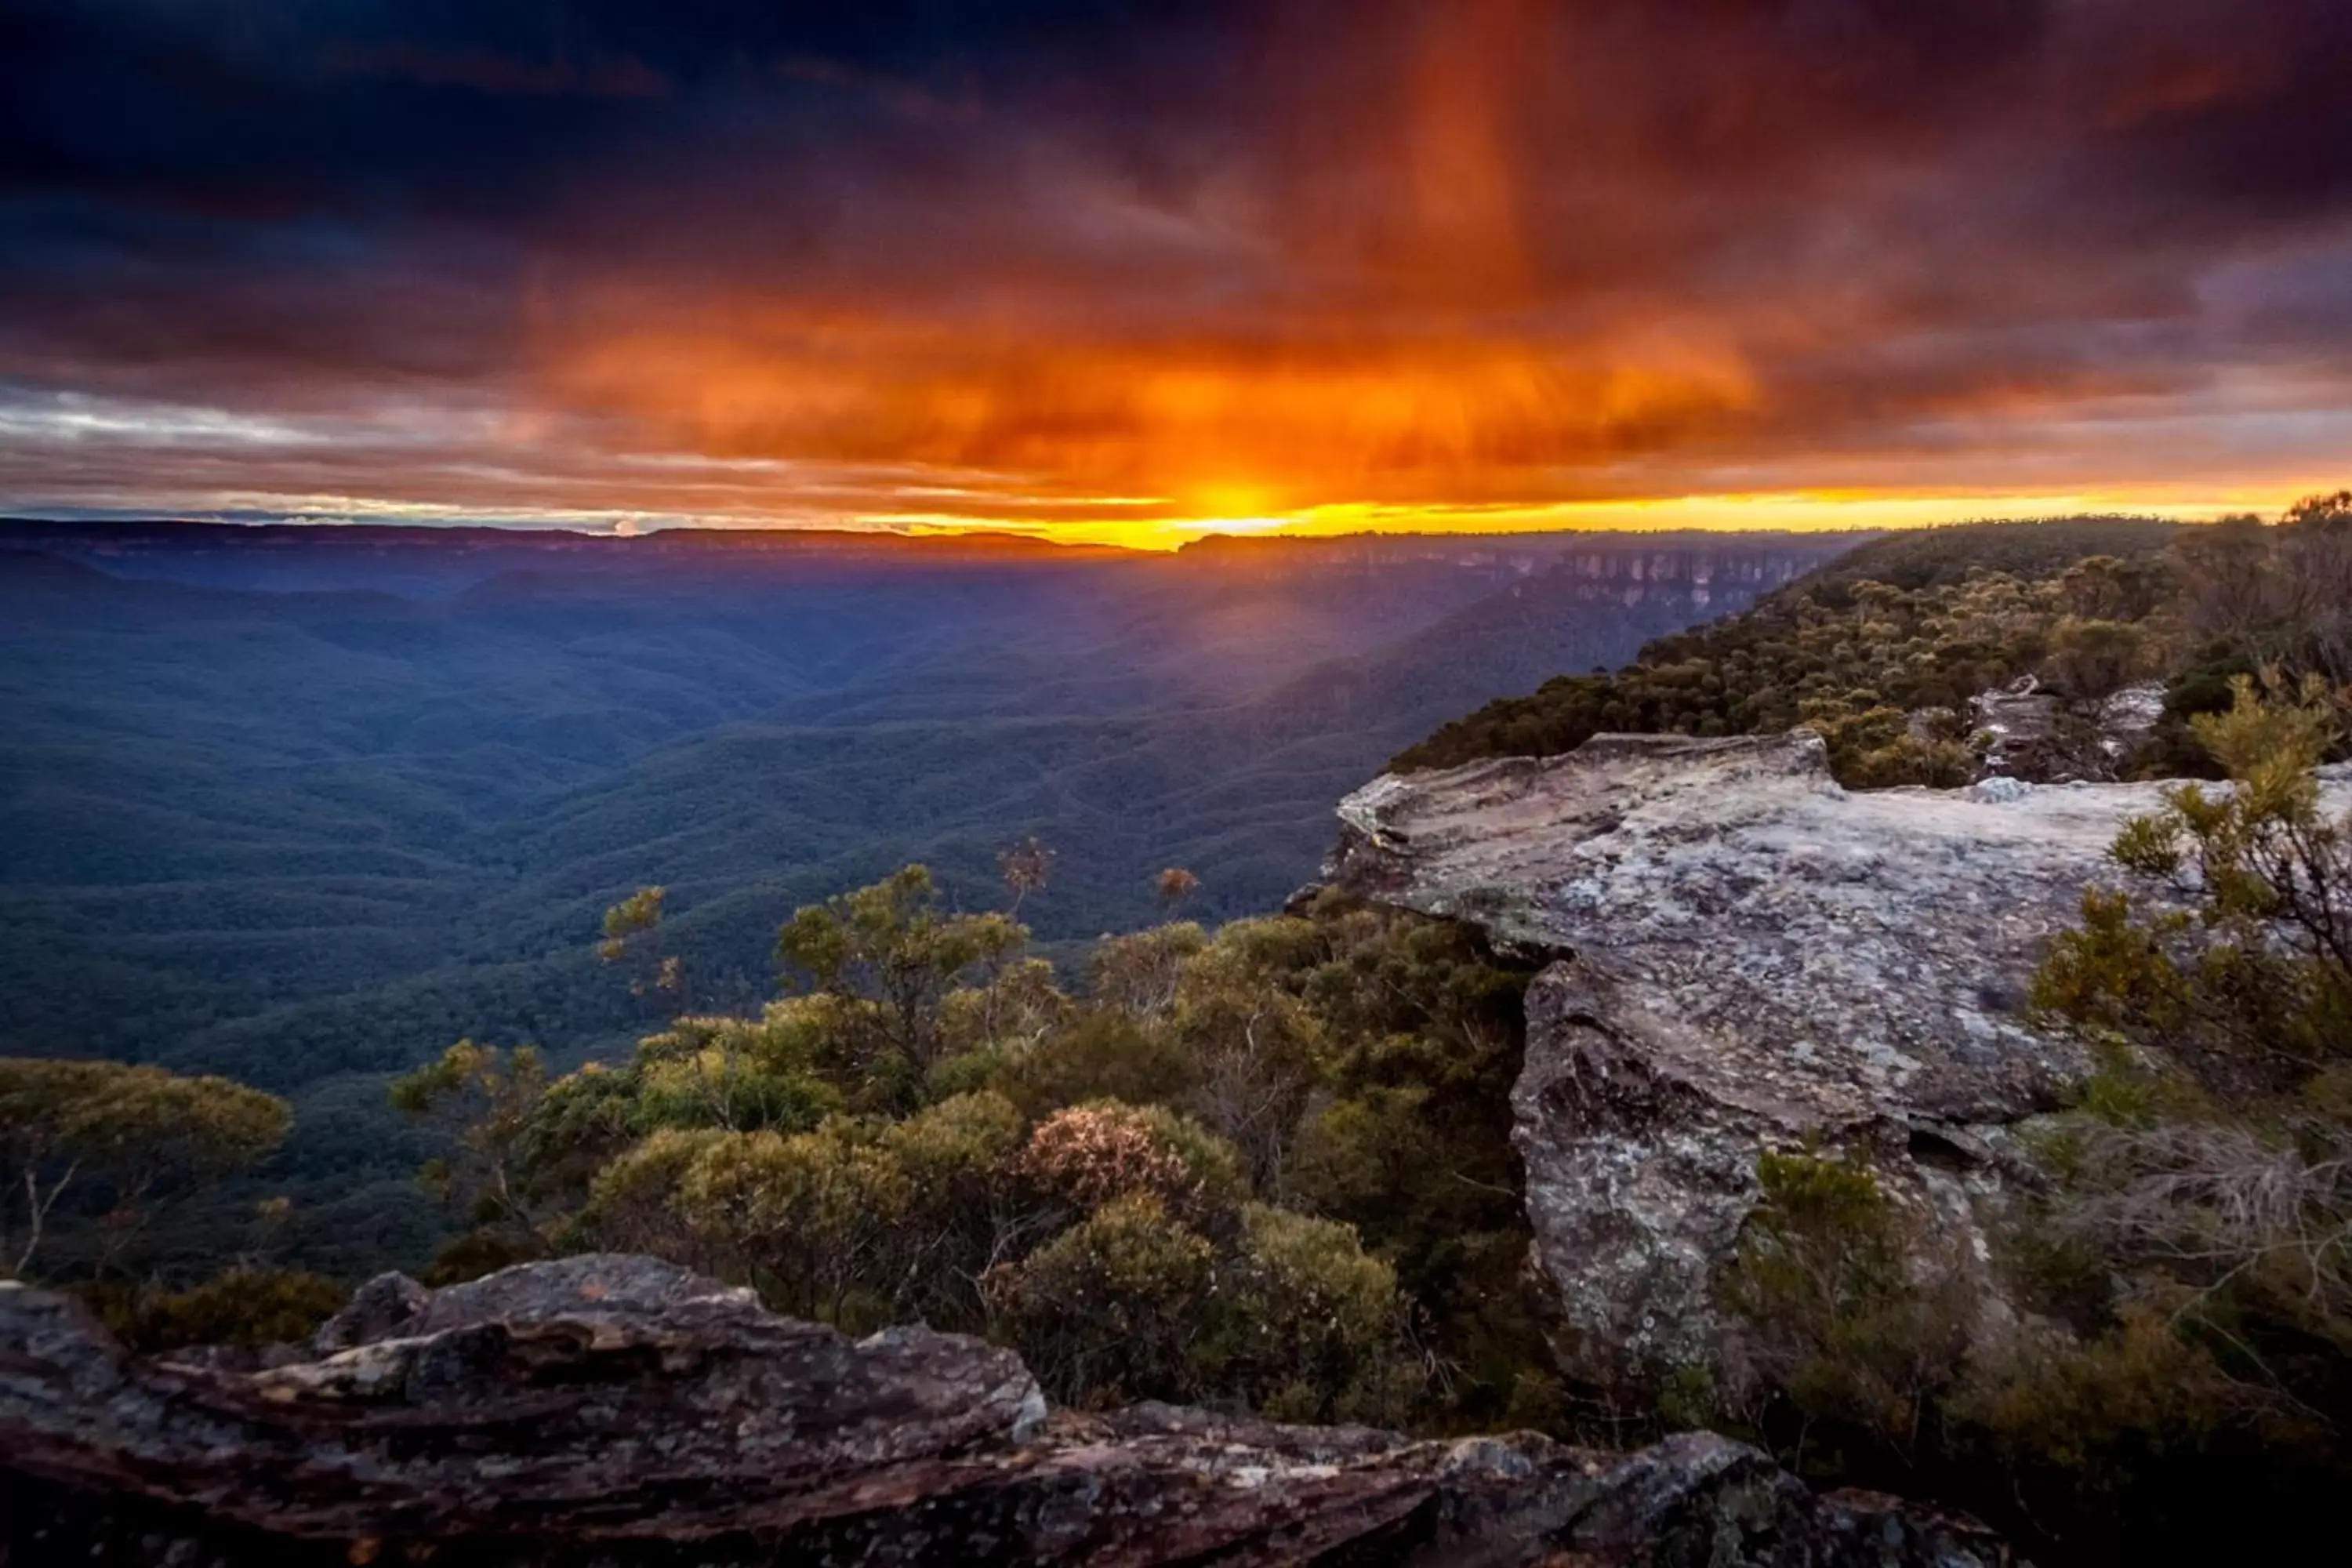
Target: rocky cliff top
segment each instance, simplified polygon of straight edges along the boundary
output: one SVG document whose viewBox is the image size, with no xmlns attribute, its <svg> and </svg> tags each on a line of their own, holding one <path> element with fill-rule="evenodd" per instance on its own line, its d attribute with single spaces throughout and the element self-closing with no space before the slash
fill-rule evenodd
<svg viewBox="0 0 2352 1568">
<path fill-rule="evenodd" d="M 1800 1085 L 1805 1118 L 1871 1115 L 1893 1095 L 1927 1114 L 1959 1120 L 2012 1116 L 2046 1100 L 2079 1066 L 2071 1048 L 2035 1033 L 2019 1016 L 2021 985 L 2049 932 L 2074 914 L 2121 822 L 2160 803 L 2157 785 L 2033 787 L 2010 782 L 1958 791 L 1846 792 L 1831 779 L 1822 742 L 1801 731 L 1782 737 L 1698 740 L 1670 736 L 1601 736 L 1559 758 L 1492 760 L 1445 772 L 1383 776 L 1341 803 L 1343 841 L 1330 873 L 1348 887 L 1425 912 L 1471 920 L 1502 943 L 1576 958 L 1675 1043 L 1702 1051 L 1711 1075 L 1762 1096 L 1772 1082 Z"/>
<path fill-rule="evenodd" d="M 310 1348 L 287 1349 L 244 1371 L 222 1356 L 131 1359 L 68 1298 L 0 1283 L 0 1562 L 588 1563 L 1772 1563 L 1971 1566 L 2003 1561 L 2000 1544 L 1969 1522 L 1862 1493 L 1816 1497 L 1753 1449 L 1697 1433 L 1628 1456 L 1570 1449 L 1531 1435 L 1429 1443 L 1369 1430 L 1291 1427 L 1149 1405 L 1101 1416 L 1049 1413 L 1016 1356 L 971 1338 L 899 1328 L 860 1341 L 765 1312 L 749 1294 L 649 1258 L 595 1255 L 518 1268 L 434 1293 L 396 1276 L 374 1281 Z"/>
<path fill-rule="evenodd" d="M 1981 1259 L 1989 1207 L 2019 1173 L 2011 1128 L 2056 1105 L 2089 1067 L 2078 1047 L 2024 1016 L 2025 987 L 2050 935 L 2076 918 L 2084 889 L 2109 874 L 2105 852 L 2124 820 L 2161 805 L 2158 784 L 2035 785 L 2002 777 L 1961 789 L 1850 793 L 1833 783 L 1821 740 L 1803 733 L 1721 740 L 1606 734 L 1559 757 L 1492 759 L 1448 770 L 1383 776 L 1345 799 L 1328 878 L 1361 895 L 1478 925 L 1498 944 L 1554 959 L 1528 993 L 1529 1041 L 1514 1107 L 1538 1255 L 1564 1313 L 1571 1369 L 1597 1378 L 1716 1359 L 1715 1281 L 1756 1198 L 1759 1155 L 1807 1147 L 1866 1151 L 1896 1197 L 1933 1206 L 1962 1255 Z M 2352 804 L 2352 780 L 2330 777 L 2338 805 Z"/>
</svg>

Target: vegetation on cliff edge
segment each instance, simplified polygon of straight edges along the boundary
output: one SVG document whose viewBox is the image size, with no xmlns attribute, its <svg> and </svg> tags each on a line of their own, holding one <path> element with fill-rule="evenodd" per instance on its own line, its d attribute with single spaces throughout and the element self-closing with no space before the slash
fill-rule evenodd
<svg viewBox="0 0 2352 1568">
<path fill-rule="evenodd" d="M 1450 767 L 1494 755 L 1555 755 L 1602 731 L 1725 736 L 1812 727 L 1826 739 L 1835 776 L 1851 787 L 1969 783 L 1989 740 L 1970 713 L 1971 698 L 2028 678 L 2057 700 L 2049 769 L 2080 777 L 2113 776 L 2116 762 L 2098 745 L 2102 704 L 2133 682 L 2162 682 L 2165 710 L 2153 743 L 2124 764 L 2137 777 L 2208 771 L 2189 728 L 2193 716 L 2227 707 L 2230 679 L 2271 664 L 2352 682 L 2352 491 L 2301 502 L 2273 528 L 2248 517 L 2200 528 L 2127 519 L 1969 525 L 1880 539 L 1769 595 L 1748 611 L 1651 642 L 1633 664 L 1613 673 L 1559 676 L 1528 696 L 1500 700 L 1444 727 L 1392 760 L 1397 770 Z"/>
</svg>

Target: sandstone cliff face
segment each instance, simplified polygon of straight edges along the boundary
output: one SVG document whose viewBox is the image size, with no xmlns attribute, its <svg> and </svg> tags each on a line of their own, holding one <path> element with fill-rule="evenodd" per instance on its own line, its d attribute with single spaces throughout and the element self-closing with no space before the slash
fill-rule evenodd
<svg viewBox="0 0 2352 1568">
<path fill-rule="evenodd" d="M 2017 1153 L 2017 1124 L 2053 1108 L 2089 1066 L 2071 1043 L 2039 1033 L 2022 1016 L 2025 984 L 2050 933 L 2073 920 L 2121 821 L 2160 803 L 2157 784 L 2041 787 L 2000 778 L 1961 790 L 1846 793 L 1832 781 L 1820 741 L 1803 731 L 1778 738 L 1598 737 L 1570 754 L 1379 778 L 1341 803 L 1342 837 L 1326 875 L 1359 894 L 1479 925 L 1496 943 L 1552 958 L 1528 993 L 1528 1053 L 1513 1100 L 1538 1267 L 1557 1297 L 1570 1370 L 1603 1382 L 1719 1362 L 1726 1345 L 1714 1306 L 1717 1277 L 1757 1197 L 1756 1165 L 1765 1150 L 1867 1149 L 1897 1197 L 1927 1206 L 1961 1266 L 1982 1268 L 1991 1216 L 2011 1182 L 2031 1177 Z"/>
<path fill-rule="evenodd" d="M 1696 1434 L 1629 1456 L 1575 1451 L 1531 1436 L 1423 1444 L 1370 1430 L 1286 1427 L 1153 1405 L 1097 1417 L 1049 1413 L 1016 1356 L 971 1339 L 898 1328 L 860 1342 L 767 1313 L 746 1293 L 646 1258 L 589 1257 L 524 1267 L 436 1293 L 388 1276 L 309 1346 L 238 1371 L 226 1356 L 131 1360 L 68 1299 L 0 1283 L 0 1564 L 64 1562 L 511 1564 L 971 1563 L 1607 1563 L 1972 1568 L 2006 1561 L 1999 1543 L 1971 1523 L 1864 1493 L 1816 1497 L 1752 1448 Z"/>
</svg>

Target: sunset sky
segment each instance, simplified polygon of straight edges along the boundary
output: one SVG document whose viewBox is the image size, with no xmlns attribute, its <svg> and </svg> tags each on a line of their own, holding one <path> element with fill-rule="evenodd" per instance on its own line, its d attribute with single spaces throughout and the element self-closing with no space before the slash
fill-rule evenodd
<svg viewBox="0 0 2352 1568">
<path fill-rule="evenodd" d="M 987 525 L 1158 544 L 1211 527 L 1813 526 L 2096 509 L 2265 511 L 2352 477 L 2352 5 L 2340 0 L 1244 0 L 1240 3 L 485 4 L 483 0 L 16 0 L 0 12 L 0 510 L 19 514 L 458 519 L 632 528 L 676 524 Z"/>
</svg>

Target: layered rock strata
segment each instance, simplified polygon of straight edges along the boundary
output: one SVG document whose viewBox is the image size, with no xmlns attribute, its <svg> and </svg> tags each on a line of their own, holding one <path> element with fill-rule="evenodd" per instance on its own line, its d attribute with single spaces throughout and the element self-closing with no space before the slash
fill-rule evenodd
<svg viewBox="0 0 2352 1568">
<path fill-rule="evenodd" d="M 530 1265 L 436 1293 L 394 1279 L 374 1285 L 310 1347 L 262 1356 L 241 1371 L 225 1355 L 130 1358 L 69 1299 L 0 1284 L 0 1563 L 582 1564 L 999 1563 L 1855 1564 L 1961 1568 L 2005 1561 L 2000 1544 L 1970 1522 L 1862 1493 L 1817 1497 L 1752 1448 L 1695 1434 L 1629 1456 L 1581 1452 L 1527 1435 L 1442 1444 L 1367 1430 L 1290 1427 L 1149 1405 L 1108 1415 L 1050 1414 L 1016 1356 L 970 1338 L 898 1328 L 860 1342 L 767 1313 L 747 1294 L 648 1258 L 603 1256 Z"/>
</svg>

